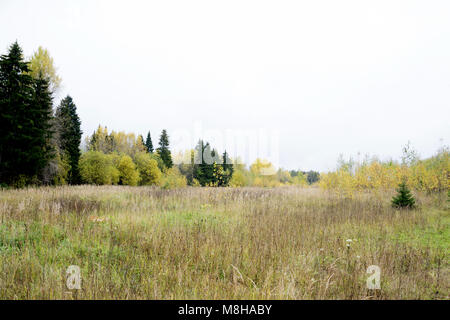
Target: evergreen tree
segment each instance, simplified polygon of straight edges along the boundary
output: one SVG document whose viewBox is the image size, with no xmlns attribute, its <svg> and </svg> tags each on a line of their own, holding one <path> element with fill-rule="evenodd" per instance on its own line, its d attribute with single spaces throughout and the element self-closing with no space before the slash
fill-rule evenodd
<svg viewBox="0 0 450 320">
<path fill-rule="evenodd" d="M 195 149 L 195 157 L 194 178 L 199 182 L 201 186 L 206 186 L 217 185 L 218 181 L 217 172 L 215 175 L 214 164 L 219 162 L 218 159 L 216 150 L 211 150 L 211 147 L 209 143 L 202 140 L 200 140 L 197 145 Z"/>
<path fill-rule="evenodd" d="M 38 133 L 35 137 L 33 145 L 34 151 L 29 150 L 37 156 L 37 168 L 41 170 L 39 173 L 41 176 L 41 181 L 43 180 L 42 171 L 55 156 L 55 148 L 53 136 L 54 133 L 53 128 L 53 99 L 50 87 L 50 80 L 42 77 L 42 74 L 39 74 L 38 78 L 34 80 L 34 101 L 33 105 L 36 111 L 37 117 L 34 122 L 35 124 L 35 129 Z M 45 183 L 50 183 L 47 178 Z"/>
<path fill-rule="evenodd" d="M 80 127 L 81 123 L 76 110 L 76 106 L 70 96 L 66 96 L 57 108 L 55 116 L 56 117 L 59 145 L 59 149 L 68 154 L 70 166 L 69 175 L 68 179 L 70 184 L 76 184 L 80 183 L 80 176 L 78 166 L 80 155 L 80 147 L 82 131 Z"/>
<path fill-rule="evenodd" d="M 307 175 L 307 180 L 308 184 L 312 184 L 320 180 L 320 176 L 319 172 L 313 171 L 303 173 Z"/>
<path fill-rule="evenodd" d="M 28 62 L 23 61 L 23 52 L 16 41 L 9 49 L 8 54 L 0 56 L 0 183 L 11 183 L 19 185 L 19 179 L 22 185 L 29 182 L 38 175 L 48 162 L 52 153 L 48 145 L 52 98 L 48 88 L 48 81 L 41 78 L 35 81 L 29 74 Z"/>
<path fill-rule="evenodd" d="M 413 196 L 407 186 L 405 181 L 403 181 L 403 182 L 399 184 L 399 188 L 397 190 L 397 196 L 394 196 L 392 200 L 392 206 L 396 208 L 414 208 L 415 206 L 415 200 Z"/>
<path fill-rule="evenodd" d="M 228 153 L 225 151 L 222 158 L 223 178 L 223 186 L 228 186 L 234 172 L 234 168 L 231 160 L 228 156 Z"/>
<path fill-rule="evenodd" d="M 150 133 L 150 132 L 149 130 L 145 143 L 145 147 L 146 145 L 147 150 L 149 153 L 153 153 L 154 150 L 152 141 Z"/>
<path fill-rule="evenodd" d="M 166 130 L 164 129 L 160 137 L 159 144 L 159 148 L 157 149 L 158 153 L 162 160 L 166 168 L 172 168 L 173 164 L 170 150 L 169 149 L 169 138 Z"/>
</svg>

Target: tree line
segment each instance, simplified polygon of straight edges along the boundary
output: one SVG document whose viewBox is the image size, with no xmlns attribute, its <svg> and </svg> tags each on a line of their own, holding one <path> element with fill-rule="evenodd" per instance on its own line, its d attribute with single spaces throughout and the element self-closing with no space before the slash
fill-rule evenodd
<svg viewBox="0 0 450 320">
<path fill-rule="evenodd" d="M 226 151 L 220 157 L 218 151 L 211 147 L 209 143 L 200 140 L 195 148 L 189 151 L 189 160 L 174 164 L 170 147 L 169 136 L 166 130 L 162 130 L 156 150 L 149 131 L 145 140 L 141 134 L 137 136 L 133 133 L 108 131 L 107 127 L 99 126 L 85 141 L 86 151 L 80 158 L 80 168 L 83 181 L 90 183 L 101 184 L 153 185 L 155 184 L 172 186 L 174 179 L 177 185 L 191 185 L 224 187 L 229 185 L 233 172 L 233 164 Z M 165 181 L 167 177 L 171 177 L 171 183 Z"/>
<path fill-rule="evenodd" d="M 53 113 L 53 94 L 59 84 L 54 75 L 54 69 L 50 68 L 51 62 L 48 55 L 39 50 L 33 57 L 31 62 L 24 61 L 23 51 L 16 41 L 10 46 L 7 54 L 0 56 L 0 184 L 5 185 L 11 185 L 20 187 L 28 184 L 53 183 L 61 182 L 75 184 L 80 183 L 78 164 L 80 153 L 79 145 L 81 140 L 80 120 L 77 114 L 75 104 L 70 96 L 63 98 Z"/>
<path fill-rule="evenodd" d="M 313 184 L 319 179 L 319 174 L 315 172 L 288 171 L 280 169 L 275 171 L 270 163 L 258 159 L 248 168 L 229 156 L 226 150 L 222 154 L 206 141 L 199 140 L 195 147 L 187 152 L 187 161 L 174 161 L 170 146 L 169 136 L 166 130 L 162 130 L 156 148 L 149 131 L 145 137 L 131 133 L 110 131 L 101 126 L 85 139 L 85 151 L 81 150 L 82 131 L 76 105 L 71 96 L 64 97 L 54 109 L 54 97 L 60 86 L 61 78 L 58 76 L 51 57 L 46 49 L 39 47 L 29 61 L 25 61 L 22 49 L 16 41 L 8 48 L 8 52 L 0 57 L 0 186 L 22 187 L 28 185 L 98 184 L 139 185 L 157 185 L 168 188 L 188 185 L 224 187 L 229 186 L 266 186 L 271 187 L 286 184 Z"/>
</svg>

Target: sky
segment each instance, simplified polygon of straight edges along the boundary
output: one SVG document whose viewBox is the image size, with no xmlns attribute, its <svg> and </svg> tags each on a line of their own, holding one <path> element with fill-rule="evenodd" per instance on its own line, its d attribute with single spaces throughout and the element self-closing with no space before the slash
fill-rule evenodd
<svg viewBox="0 0 450 320">
<path fill-rule="evenodd" d="M 429 157 L 450 141 L 450 1 L 379 0 L 375 1 L 318 0 L 310 1 L 183 0 L 147 1 L 45 1 L 0 0 L 0 54 L 6 53 L 10 44 L 17 40 L 28 58 L 40 45 L 48 49 L 63 80 L 55 102 L 69 93 L 74 99 L 81 119 L 83 133 L 90 134 L 101 124 L 111 130 L 131 132 L 145 135 L 150 130 L 155 144 L 162 129 L 167 129 L 174 151 L 191 148 L 199 138 L 209 139 L 219 150 L 230 148 L 248 163 L 258 157 L 266 158 L 282 168 L 325 171 L 334 169 L 339 156 L 377 155 L 381 159 L 400 158 L 402 149 L 409 141 L 422 157 Z"/>
</svg>

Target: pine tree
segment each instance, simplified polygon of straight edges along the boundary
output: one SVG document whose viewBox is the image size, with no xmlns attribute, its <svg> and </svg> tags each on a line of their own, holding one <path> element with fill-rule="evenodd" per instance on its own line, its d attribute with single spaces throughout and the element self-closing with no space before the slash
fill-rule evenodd
<svg viewBox="0 0 450 320">
<path fill-rule="evenodd" d="M 157 150 L 166 168 L 172 168 L 173 164 L 170 150 L 169 149 L 169 138 L 166 130 L 164 129 L 160 137 L 159 143 L 159 147 Z"/>
<path fill-rule="evenodd" d="M 76 184 L 80 183 L 80 176 L 78 166 L 80 155 L 80 147 L 82 132 L 80 126 L 82 125 L 76 110 L 76 106 L 70 96 L 66 96 L 61 102 L 57 109 L 55 114 L 57 125 L 59 148 L 68 155 L 70 164 L 69 177 L 68 179 L 70 184 Z"/>
<path fill-rule="evenodd" d="M 147 150 L 149 153 L 153 153 L 154 150 L 152 141 L 150 133 L 150 132 L 149 130 L 145 143 L 145 147 L 146 145 Z"/>
<path fill-rule="evenodd" d="M 29 74 L 28 62 L 23 61 L 23 52 L 16 41 L 9 49 L 8 54 L 0 56 L 0 183 L 17 184 L 20 179 L 22 185 L 29 182 L 39 174 L 51 157 L 52 152 L 48 145 L 52 98 L 48 88 L 48 81 L 42 78 L 35 81 Z"/>
<path fill-rule="evenodd" d="M 415 206 L 415 200 L 413 196 L 407 186 L 405 181 L 403 181 L 403 182 L 399 184 L 399 188 L 397 190 L 397 196 L 394 196 L 392 200 L 392 206 L 396 208 L 414 208 Z"/>
</svg>

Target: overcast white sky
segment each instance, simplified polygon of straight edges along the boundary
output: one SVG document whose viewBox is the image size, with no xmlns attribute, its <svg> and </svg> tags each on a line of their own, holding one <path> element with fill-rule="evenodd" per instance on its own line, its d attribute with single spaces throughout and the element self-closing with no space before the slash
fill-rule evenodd
<svg viewBox="0 0 450 320">
<path fill-rule="evenodd" d="M 60 95 L 70 94 L 77 105 L 84 132 L 91 134 L 100 123 L 111 129 L 145 134 L 150 129 L 155 143 L 163 127 L 173 136 L 185 129 L 195 136 L 195 126 L 201 126 L 204 131 L 215 129 L 224 134 L 227 129 L 279 132 L 279 164 L 285 168 L 326 170 L 334 168 L 340 153 L 347 157 L 359 153 L 398 158 L 402 147 L 410 140 L 422 157 L 431 156 L 442 144 L 450 144 L 450 1 L 442 0 L 312 1 L 216 1 L 212 0 L 198 1 L 42 1 L 0 0 L 0 53 L 5 53 L 8 46 L 17 39 L 28 57 L 41 45 L 49 50 L 64 82 Z"/>
</svg>

